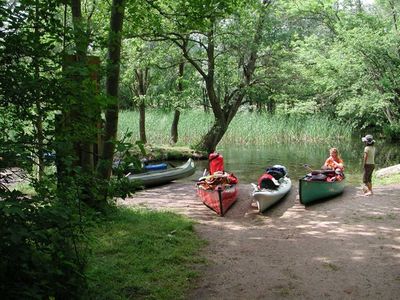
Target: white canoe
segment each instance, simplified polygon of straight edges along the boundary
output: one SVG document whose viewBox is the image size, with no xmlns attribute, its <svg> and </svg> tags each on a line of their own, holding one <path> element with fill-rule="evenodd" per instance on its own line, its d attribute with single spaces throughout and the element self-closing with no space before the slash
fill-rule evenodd
<svg viewBox="0 0 400 300">
<path fill-rule="evenodd" d="M 259 189 L 256 184 L 252 183 L 254 190 L 252 195 L 257 204 L 259 212 L 262 212 L 277 202 L 281 199 L 290 191 L 292 184 L 290 178 L 285 176 L 279 180 L 280 184 L 277 189 Z"/>
</svg>

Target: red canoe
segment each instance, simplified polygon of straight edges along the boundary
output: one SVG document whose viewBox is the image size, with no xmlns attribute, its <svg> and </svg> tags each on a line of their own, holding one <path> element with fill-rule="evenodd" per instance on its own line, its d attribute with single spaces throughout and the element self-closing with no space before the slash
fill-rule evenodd
<svg viewBox="0 0 400 300">
<path fill-rule="evenodd" d="M 238 195 L 238 189 L 236 183 L 231 185 L 226 185 L 222 186 L 220 184 L 216 189 L 212 190 L 208 190 L 204 189 L 200 186 L 198 186 L 197 191 L 198 196 L 200 197 L 205 205 L 214 211 L 221 216 L 223 216 L 236 200 Z"/>
</svg>

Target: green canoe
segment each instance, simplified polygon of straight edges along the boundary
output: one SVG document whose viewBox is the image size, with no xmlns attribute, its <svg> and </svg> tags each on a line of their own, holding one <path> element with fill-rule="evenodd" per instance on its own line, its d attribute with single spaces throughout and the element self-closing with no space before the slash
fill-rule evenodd
<svg viewBox="0 0 400 300">
<path fill-rule="evenodd" d="M 299 180 L 299 196 L 300 202 L 304 205 L 310 204 L 310 203 L 329 198 L 333 197 L 342 193 L 345 187 L 346 181 L 345 179 L 338 181 L 331 182 L 321 181 L 309 181 L 305 179 L 307 177 L 304 177 Z"/>
</svg>

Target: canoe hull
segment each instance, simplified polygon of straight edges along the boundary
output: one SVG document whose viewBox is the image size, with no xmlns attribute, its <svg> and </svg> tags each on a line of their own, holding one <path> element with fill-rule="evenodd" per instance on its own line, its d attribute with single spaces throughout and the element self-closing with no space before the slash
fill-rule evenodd
<svg viewBox="0 0 400 300">
<path fill-rule="evenodd" d="M 136 180 L 142 183 L 143 186 L 148 187 L 156 186 L 165 184 L 175 180 L 191 176 L 195 173 L 195 167 L 193 159 L 189 159 L 186 163 L 178 167 L 169 169 L 153 171 L 145 173 L 137 174 L 133 174 L 128 176 L 129 180 Z"/>
<path fill-rule="evenodd" d="M 274 190 L 270 189 L 262 190 L 258 190 L 258 189 L 253 191 L 252 195 L 257 204 L 259 213 L 264 211 L 279 201 L 290 191 L 292 184 L 290 178 L 286 177 L 284 179 L 280 181 L 280 185 L 278 189 Z"/>
<path fill-rule="evenodd" d="M 223 216 L 234 203 L 236 202 L 238 194 L 238 189 L 236 184 L 223 188 L 214 190 L 206 190 L 199 187 L 197 189 L 197 194 L 205 205 L 216 212 L 218 215 Z"/>
<path fill-rule="evenodd" d="M 343 193 L 346 184 L 346 180 L 344 179 L 340 181 L 329 182 L 323 181 L 308 181 L 303 178 L 299 179 L 299 197 L 300 201 L 303 205 L 307 205 L 318 201 L 326 199 L 331 198 L 340 194 Z"/>
</svg>

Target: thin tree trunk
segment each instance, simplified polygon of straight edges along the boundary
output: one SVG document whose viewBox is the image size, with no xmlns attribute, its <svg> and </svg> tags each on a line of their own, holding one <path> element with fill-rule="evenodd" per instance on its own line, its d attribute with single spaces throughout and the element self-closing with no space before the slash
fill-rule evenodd
<svg viewBox="0 0 400 300">
<path fill-rule="evenodd" d="M 139 127 L 140 139 L 145 145 L 147 142 L 146 132 L 145 125 L 145 120 L 146 116 L 145 105 L 145 100 L 143 99 L 140 100 L 139 109 Z"/>
<path fill-rule="evenodd" d="M 393 1 L 394 0 L 391 0 L 390 2 L 389 0 L 390 7 L 392 11 L 392 17 L 394 25 L 395 30 L 398 31 L 397 20 L 397 14 L 394 2 Z"/>
<path fill-rule="evenodd" d="M 118 118 L 119 109 L 118 104 L 118 93 L 120 69 L 121 43 L 121 39 L 125 6 L 125 0 L 113 0 L 110 22 L 110 29 L 108 45 L 108 63 L 106 83 L 106 93 L 109 98 L 112 99 L 112 103 L 108 107 L 106 111 L 104 142 L 102 153 L 103 154 L 102 159 L 99 163 L 97 169 L 99 178 L 109 181 L 112 168 L 112 164 L 115 148 L 115 141 L 117 136 Z M 105 193 L 105 198 L 108 196 Z"/>
<path fill-rule="evenodd" d="M 140 103 L 139 104 L 139 131 L 140 139 L 143 143 L 147 143 L 146 130 L 145 122 L 146 116 L 146 107 L 145 98 L 149 85 L 149 68 L 135 70 L 136 84 L 135 89 L 136 95 L 139 99 Z"/>
<path fill-rule="evenodd" d="M 35 103 L 37 115 L 34 124 L 36 130 L 37 150 L 37 154 L 38 160 L 37 158 L 38 169 L 37 178 L 40 182 L 44 175 L 44 144 L 43 121 L 43 112 L 40 101 L 40 97 L 39 93 L 36 93 L 36 103 Z M 38 6 L 39 4 L 37 0 L 35 2 L 35 32 L 34 34 L 35 44 L 38 45 L 40 44 L 39 28 L 38 29 L 39 23 L 39 8 Z M 38 59 L 34 59 L 34 77 L 37 85 L 39 85 L 40 73 L 39 65 L 38 63 Z"/>
<path fill-rule="evenodd" d="M 75 48 L 77 56 L 78 61 L 84 62 L 86 58 L 87 53 L 88 39 L 85 31 L 85 27 L 82 15 L 81 0 L 71 0 L 72 21 L 74 26 L 75 44 Z"/>
<path fill-rule="evenodd" d="M 208 101 L 207 92 L 205 88 L 203 86 L 202 91 L 202 103 L 204 112 L 208 113 L 209 111 L 209 105 Z"/>
<path fill-rule="evenodd" d="M 180 116 L 180 110 L 176 107 L 174 114 L 173 123 L 172 121 L 171 130 L 171 143 L 175 144 L 178 140 L 178 127 Z M 182 95 L 184 89 L 182 79 L 183 81 L 185 62 L 183 61 L 179 64 L 178 75 L 178 82 L 177 86 L 178 96 Z"/>
<path fill-rule="evenodd" d="M 171 142 L 172 144 L 176 144 L 178 140 L 178 127 L 180 116 L 181 113 L 179 109 L 175 109 L 174 114 L 173 121 L 171 127 Z"/>
</svg>

